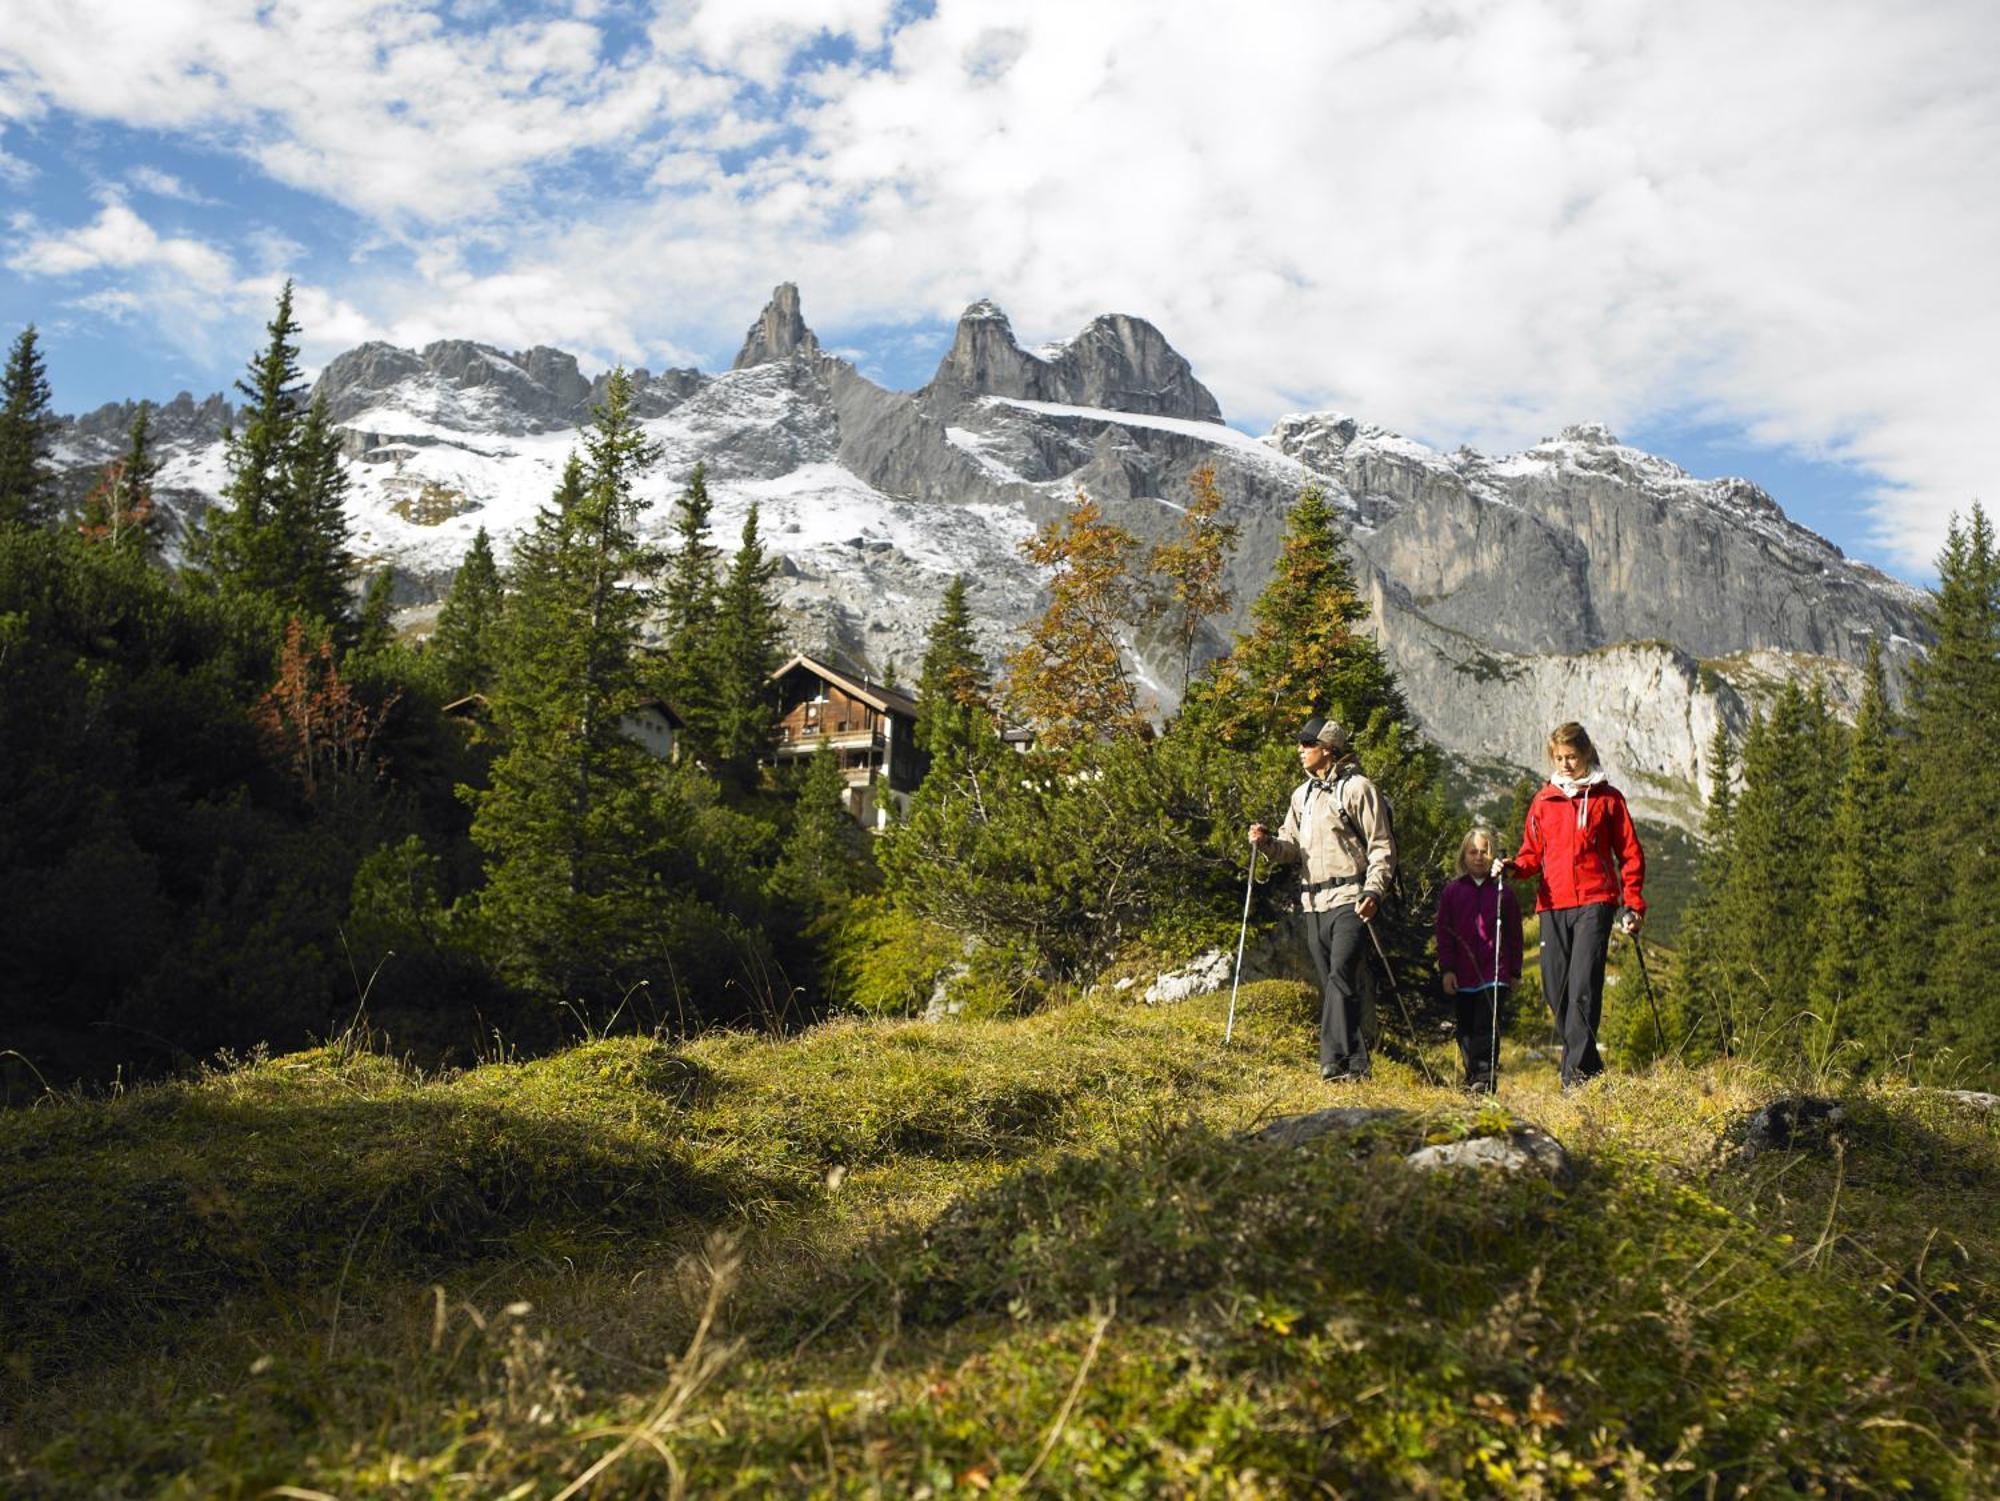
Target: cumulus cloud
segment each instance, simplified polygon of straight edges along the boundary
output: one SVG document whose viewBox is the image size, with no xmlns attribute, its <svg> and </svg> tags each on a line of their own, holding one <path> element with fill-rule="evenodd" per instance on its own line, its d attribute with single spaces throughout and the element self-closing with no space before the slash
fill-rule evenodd
<svg viewBox="0 0 2000 1501">
<path fill-rule="evenodd" d="M 0 115 L 58 111 L 182 133 L 358 211 L 405 264 L 367 253 L 338 291 L 357 328 L 571 345 L 603 359 L 725 358 L 772 282 L 796 278 L 822 331 L 954 314 L 976 295 L 1001 299 L 1026 340 L 1065 336 L 1096 311 L 1131 311 L 1159 322 L 1236 419 L 1259 424 L 1292 409 L 1335 405 L 1441 442 L 1517 448 L 1571 421 L 1714 423 L 1879 475 L 1878 543 L 1911 568 L 1926 566 L 1944 526 L 2000 469 L 1991 350 L 2000 339 L 1990 268 L 2000 253 L 2000 198 L 1984 190 L 2000 139 L 2000 95 L 1989 86 L 2000 13 L 1978 0 L 1689 1 L 1676 7 L 1582 0 L 1246 0 L 1228 13 L 1140 0 L 942 0 L 921 14 L 886 0 L 667 0 L 632 38 L 629 7 L 456 8 L 450 20 L 413 0 L 337 0 L 221 11 L 197 0 L 26 8 L 0 37 Z M 106 208 L 96 224 L 32 239 L 14 269 L 41 274 L 78 257 L 169 253 Z"/>
</svg>

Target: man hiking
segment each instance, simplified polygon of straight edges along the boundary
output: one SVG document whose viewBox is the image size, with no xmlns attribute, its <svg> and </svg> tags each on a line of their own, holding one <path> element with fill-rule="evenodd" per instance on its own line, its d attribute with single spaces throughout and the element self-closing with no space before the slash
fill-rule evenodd
<svg viewBox="0 0 2000 1501">
<path fill-rule="evenodd" d="M 1370 1066 L 1363 1016 L 1366 928 L 1382 906 L 1394 875 L 1396 854 L 1387 802 L 1360 769 L 1348 732 L 1334 721 L 1313 717 L 1298 730 L 1298 755 L 1307 778 L 1294 790 L 1281 828 L 1275 836 L 1261 822 L 1249 825 L 1249 842 L 1276 864 L 1300 863 L 1300 897 L 1309 956 L 1321 989 L 1320 1065 L 1323 1080 L 1366 1079 Z"/>
</svg>

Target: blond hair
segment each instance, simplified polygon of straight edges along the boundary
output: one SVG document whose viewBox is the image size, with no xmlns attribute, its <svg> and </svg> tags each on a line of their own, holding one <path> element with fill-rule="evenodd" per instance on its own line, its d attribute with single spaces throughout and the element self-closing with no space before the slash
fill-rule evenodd
<svg viewBox="0 0 2000 1501">
<path fill-rule="evenodd" d="M 1549 734 L 1546 748 L 1551 757 L 1558 746 L 1567 745 L 1579 751 L 1594 770 L 1600 765 L 1599 756 L 1596 748 L 1582 725 L 1574 721 L 1561 724 Z"/>
<path fill-rule="evenodd" d="M 1457 860 L 1457 873 L 1462 876 L 1470 874 L 1467 864 L 1467 856 L 1475 840 L 1484 840 L 1490 856 L 1497 856 L 1500 848 L 1496 832 L 1483 825 L 1474 825 L 1461 839 Z"/>
</svg>

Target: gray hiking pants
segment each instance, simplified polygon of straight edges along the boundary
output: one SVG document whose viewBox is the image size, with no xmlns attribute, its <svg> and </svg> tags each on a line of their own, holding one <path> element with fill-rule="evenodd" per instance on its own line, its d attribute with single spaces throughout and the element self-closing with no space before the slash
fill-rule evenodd
<svg viewBox="0 0 2000 1501">
<path fill-rule="evenodd" d="M 1322 1077 L 1365 1076 L 1370 1068 L 1366 1036 L 1367 1006 L 1370 991 L 1366 971 L 1367 928 L 1352 905 L 1343 905 L 1330 911 L 1301 913 L 1311 963 L 1321 990 L 1320 1060 Z"/>
</svg>

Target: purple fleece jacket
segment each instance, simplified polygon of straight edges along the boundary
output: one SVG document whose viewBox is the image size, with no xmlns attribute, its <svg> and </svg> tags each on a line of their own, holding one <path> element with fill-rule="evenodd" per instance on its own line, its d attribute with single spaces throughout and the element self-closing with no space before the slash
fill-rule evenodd
<svg viewBox="0 0 2000 1501">
<path fill-rule="evenodd" d="M 1461 989 L 1479 989 L 1494 981 L 1496 897 L 1494 880 L 1477 881 L 1463 874 L 1448 883 L 1441 894 L 1436 917 L 1437 960 L 1440 972 L 1454 974 Z M 1523 951 L 1520 908 L 1512 890 L 1500 883 L 1500 981 L 1510 986 L 1519 981 Z"/>
</svg>

